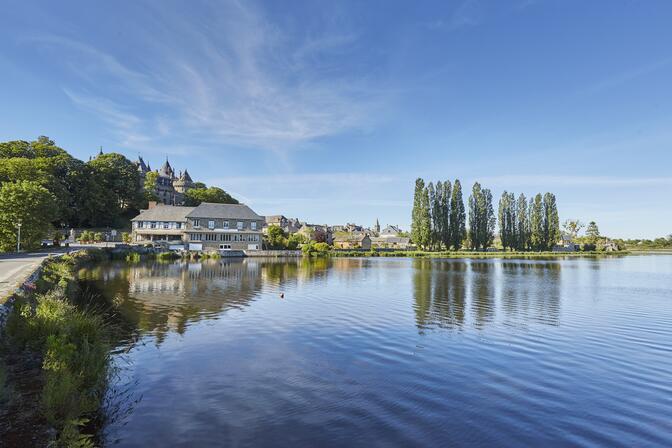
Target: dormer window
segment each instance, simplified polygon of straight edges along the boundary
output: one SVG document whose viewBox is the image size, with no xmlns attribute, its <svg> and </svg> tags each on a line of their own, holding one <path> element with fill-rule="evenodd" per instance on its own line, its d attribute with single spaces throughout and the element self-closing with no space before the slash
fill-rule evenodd
<svg viewBox="0 0 672 448">
<path fill-rule="evenodd" d="M 209 220 L 208 223 L 208 228 L 210 229 L 214 229 L 215 227 L 215 221 L 213 220 Z"/>
<path fill-rule="evenodd" d="M 244 224 L 242 221 L 238 221 L 237 224 L 237 230 L 243 230 Z"/>
</svg>

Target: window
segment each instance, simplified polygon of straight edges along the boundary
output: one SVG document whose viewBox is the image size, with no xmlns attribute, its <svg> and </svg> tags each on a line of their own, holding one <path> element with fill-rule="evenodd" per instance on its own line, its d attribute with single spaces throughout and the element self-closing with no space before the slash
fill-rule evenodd
<svg viewBox="0 0 672 448">
<path fill-rule="evenodd" d="M 256 230 L 257 228 L 257 223 L 256 221 L 252 221 L 250 225 L 251 230 Z"/>
<path fill-rule="evenodd" d="M 214 229 L 215 227 L 215 221 L 213 220 L 209 220 L 208 223 L 208 228 L 210 229 Z"/>
<path fill-rule="evenodd" d="M 193 241 L 201 241 L 202 239 L 202 234 L 195 233 L 190 235 L 190 240 Z"/>
<path fill-rule="evenodd" d="M 229 221 L 224 221 L 223 224 L 223 228 L 226 230 L 230 229 L 229 228 Z"/>
<path fill-rule="evenodd" d="M 154 229 L 156 228 L 157 223 L 155 222 L 151 222 L 151 228 Z"/>
<path fill-rule="evenodd" d="M 230 249 L 231 247 L 231 245 L 229 244 L 220 244 L 220 249 Z"/>
<path fill-rule="evenodd" d="M 212 233 L 208 233 L 207 235 L 206 233 L 206 241 L 216 241 L 217 237 L 217 234 Z"/>
<path fill-rule="evenodd" d="M 180 229 L 182 228 L 182 224 L 183 223 L 179 222 L 174 223 L 176 224 L 176 229 Z"/>
<path fill-rule="evenodd" d="M 244 224 L 242 221 L 238 221 L 237 224 L 237 230 L 243 230 Z"/>
<path fill-rule="evenodd" d="M 164 229 L 168 229 L 169 227 L 169 222 L 163 222 L 163 227 Z"/>
<path fill-rule="evenodd" d="M 196 227 L 200 227 L 200 220 L 198 219 L 194 219 L 193 222 L 193 226 Z"/>
</svg>

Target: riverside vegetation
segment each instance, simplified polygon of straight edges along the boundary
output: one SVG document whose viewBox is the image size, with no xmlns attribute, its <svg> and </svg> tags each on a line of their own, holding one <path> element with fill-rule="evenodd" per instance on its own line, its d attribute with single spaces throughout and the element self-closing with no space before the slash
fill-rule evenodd
<svg viewBox="0 0 672 448">
<path fill-rule="evenodd" d="M 109 359 L 110 328 L 103 310 L 88 303 L 76 280 L 76 270 L 85 263 L 102 259 L 106 255 L 101 251 L 77 253 L 47 260 L 43 265 L 41 274 L 34 285 L 30 285 L 26 293 L 15 298 L 14 308 L 8 319 L 3 340 L 3 355 L 12 352 L 41 359 L 41 367 L 38 381 L 41 386 L 40 403 L 41 415 L 56 432 L 55 446 L 76 447 L 93 446 L 93 435 L 85 430 L 93 420 L 99 418 L 98 412 L 102 404 L 111 370 Z M 35 403 L 19 403 L 19 407 L 36 406 Z"/>
</svg>

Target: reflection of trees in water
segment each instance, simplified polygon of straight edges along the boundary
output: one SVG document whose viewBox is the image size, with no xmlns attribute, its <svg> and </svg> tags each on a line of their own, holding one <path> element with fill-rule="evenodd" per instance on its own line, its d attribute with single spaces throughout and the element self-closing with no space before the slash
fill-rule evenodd
<svg viewBox="0 0 672 448">
<path fill-rule="evenodd" d="M 481 328 L 494 319 L 495 307 L 494 291 L 495 267 L 495 263 L 488 261 L 481 261 L 474 260 L 470 263 L 471 281 L 471 304 L 473 312 L 474 323 L 477 328 Z"/>
<path fill-rule="evenodd" d="M 433 327 L 458 329 L 464 325 L 465 319 L 472 318 L 476 328 L 483 328 L 495 319 L 497 306 L 495 298 L 497 288 L 501 287 L 502 307 L 506 318 L 527 322 L 533 321 L 546 324 L 557 325 L 559 318 L 560 284 L 560 264 L 556 262 L 516 261 L 443 260 L 413 259 L 413 279 L 414 307 L 417 328 L 421 331 Z M 470 302 L 470 316 L 465 316 L 466 310 L 467 294 Z"/>
<path fill-rule="evenodd" d="M 192 262 L 160 263 L 156 262 L 129 264 L 121 262 L 104 264 L 80 271 L 80 279 L 100 292 L 122 317 L 123 321 L 131 326 L 134 332 L 153 332 L 159 345 L 170 330 L 183 334 L 190 324 L 208 318 L 213 318 L 230 309 L 240 309 L 249 305 L 258 296 L 264 283 L 272 282 L 279 283 L 290 282 L 302 277 L 325 276 L 329 266 L 326 260 L 296 259 L 289 262 L 280 262 L 276 260 L 253 259 L 233 260 L 224 259 Z"/>
<path fill-rule="evenodd" d="M 534 322 L 555 325 L 559 324 L 561 276 L 561 264 L 556 261 L 503 261 L 501 265 L 504 279 L 502 287 L 502 305 L 506 320 L 521 323 Z"/>
<path fill-rule="evenodd" d="M 415 303 L 416 324 L 421 331 L 434 326 L 445 328 L 458 328 L 464 324 L 466 291 L 464 274 L 466 266 L 463 262 L 450 260 L 446 261 L 436 261 L 425 259 L 413 259 L 413 283 Z"/>
</svg>

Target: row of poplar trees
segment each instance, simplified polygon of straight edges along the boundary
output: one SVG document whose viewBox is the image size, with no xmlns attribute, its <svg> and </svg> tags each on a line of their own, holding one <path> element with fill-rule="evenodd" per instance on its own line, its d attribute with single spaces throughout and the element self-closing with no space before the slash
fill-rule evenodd
<svg viewBox="0 0 672 448">
<path fill-rule="evenodd" d="M 468 199 L 468 224 L 462 193 L 461 184 L 459 180 L 424 184 L 424 179 L 418 178 L 415 184 L 414 201 L 412 215 L 411 240 L 421 248 L 432 250 L 460 250 L 464 245 L 474 250 L 485 250 L 493 245 L 496 229 L 496 220 L 491 191 L 476 182 Z M 550 250 L 561 237 L 559 220 L 555 196 L 550 193 L 538 194 L 528 202 L 523 193 L 516 199 L 514 194 L 505 191 L 500 198 L 498 214 L 500 239 L 504 248 L 514 250 Z"/>
</svg>

